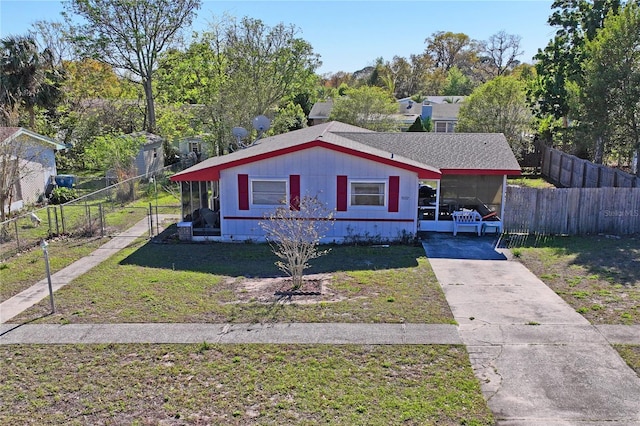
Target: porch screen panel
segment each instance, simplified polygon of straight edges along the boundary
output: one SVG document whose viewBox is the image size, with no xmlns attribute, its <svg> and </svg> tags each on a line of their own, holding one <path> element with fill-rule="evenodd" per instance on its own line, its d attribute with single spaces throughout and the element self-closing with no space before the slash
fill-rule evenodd
<svg viewBox="0 0 640 426">
<path fill-rule="evenodd" d="M 461 208 L 465 208 L 482 210 L 486 206 L 490 211 L 500 212 L 502 200 L 502 190 L 503 176 L 485 175 L 476 176 L 460 175 L 448 175 L 441 178 L 441 208 L 443 204 L 447 207 L 450 212 Z"/>
<path fill-rule="evenodd" d="M 300 210 L 300 175 L 290 175 L 289 179 L 290 193 L 290 210 Z"/>
<path fill-rule="evenodd" d="M 399 184 L 400 180 L 399 176 L 389 176 L 389 183 L 388 206 L 388 212 L 399 212 Z"/>
<path fill-rule="evenodd" d="M 348 193 L 348 183 L 347 176 L 343 175 L 339 175 L 337 178 L 337 196 L 336 207 L 337 211 L 347 211 Z"/>
<path fill-rule="evenodd" d="M 238 174 L 238 182 L 239 210 L 249 210 L 249 180 L 247 174 Z"/>
<path fill-rule="evenodd" d="M 192 204 L 191 182 L 187 181 L 183 181 L 181 184 L 182 211 L 183 220 L 191 221 L 191 213 L 193 209 Z"/>
</svg>

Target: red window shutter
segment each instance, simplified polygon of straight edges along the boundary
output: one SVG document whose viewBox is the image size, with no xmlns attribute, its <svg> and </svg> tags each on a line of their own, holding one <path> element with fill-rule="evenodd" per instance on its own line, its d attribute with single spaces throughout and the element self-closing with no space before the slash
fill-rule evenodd
<svg viewBox="0 0 640 426">
<path fill-rule="evenodd" d="M 388 211 L 390 212 L 399 212 L 399 176 L 389 176 Z"/>
<path fill-rule="evenodd" d="M 347 184 L 348 186 L 347 176 L 339 175 L 337 178 L 337 198 L 336 207 L 337 211 L 347 211 L 347 203 L 348 197 Z"/>
<path fill-rule="evenodd" d="M 300 175 L 290 175 L 289 179 L 290 195 L 290 210 L 300 210 Z"/>
<path fill-rule="evenodd" d="M 238 182 L 239 210 L 249 210 L 249 180 L 247 174 L 238 174 Z"/>
</svg>

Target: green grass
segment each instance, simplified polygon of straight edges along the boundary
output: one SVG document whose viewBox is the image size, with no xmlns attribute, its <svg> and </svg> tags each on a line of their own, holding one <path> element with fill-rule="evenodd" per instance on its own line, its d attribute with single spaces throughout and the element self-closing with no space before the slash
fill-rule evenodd
<svg viewBox="0 0 640 426">
<path fill-rule="evenodd" d="M 38 244 L 32 241 L 29 249 L 12 256 L 0 263 L 0 301 L 6 300 L 31 286 L 46 277 L 43 253 Z M 74 238 L 58 238 L 49 240 L 49 248 L 50 266 L 52 274 L 87 255 L 98 248 L 109 240 L 99 238 L 101 233 L 97 223 L 93 231 L 93 236 L 85 235 L 80 235 Z M 107 230 L 105 236 L 127 229 L 146 217 L 148 213 L 148 208 L 134 207 L 118 210 L 106 214 Z M 84 214 L 84 207 L 81 208 Z"/>
<path fill-rule="evenodd" d="M 508 179 L 508 184 L 511 185 L 541 189 L 539 188 L 554 188 L 555 186 L 541 177 L 520 177 L 518 178 L 512 178 Z"/>
<path fill-rule="evenodd" d="M 520 255 L 517 259 L 539 277 L 567 302 L 594 324 L 640 324 L 640 237 L 608 238 L 604 236 L 575 236 L 573 237 L 549 237 L 532 239 L 518 248 Z"/>
<path fill-rule="evenodd" d="M 454 323 L 450 309 L 421 247 L 397 245 L 386 248 L 359 246 L 332 246 L 328 255 L 314 260 L 308 274 L 324 274 L 328 277 L 327 290 L 322 296 L 313 296 L 311 300 L 277 299 L 273 293 L 259 294 L 251 284 L 282 275 L 274 264 L 277 259 L 267 244 L 158 244 L 139 240 L 55 293 L 57 314 L 40 318 L 39 322 L 69 323 L 126 322 L 338 322 L 365 323 Z M 15 322 L 31 321 L 49 311 L 44 301 L 11 320 Z"/>
<path fill-rule="evenodd" d="M 43 251 L 38 247 L 0 263 L 0 301 L 6 300 L 46 277 L 46 270 Z M 105 242 L 99 239 L 87 239 L 83 240 L 71 239 L 57 239 L 49 242 L 48 250 L 50 259 L 50 269 L 52 274 L 60 270 L 79 259 L 89 254 Z"/>
<path fill-rule="evenodd" d="M 640 345 L 614 345 L 614 347 L 626 362 L 636 373 L 640 378 Z"/>
<path fill-rule="evenodd" d="M 0 358 L 4 377 L 0 387 L 0 400 L 4 408 L 0 413 L 0 424 L 55 424 L 185 424 L 276 425 L 294 424 L 377 425 L 492 425 L 493 420 L 468 362 L 468 355 L 463 346 L 442 346 L 398 345 L 394 346 L 326 345 L 216 345 L 204 343 L 199 345 L 0 345 Z"/>
</svg>

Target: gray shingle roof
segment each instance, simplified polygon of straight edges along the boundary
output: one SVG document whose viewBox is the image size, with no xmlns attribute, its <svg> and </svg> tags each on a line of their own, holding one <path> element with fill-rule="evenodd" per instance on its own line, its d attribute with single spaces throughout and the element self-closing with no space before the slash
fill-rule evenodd
<svg viewBox="0 0 640 426">
<path fill-rule="evenodd" d="M 422 132 L 400 133 L 371 133 L 363 134 L 337 132 L 339 136 L 398 155 L 441 169 L 499 170 L 520 170 L 520 167 L 503 134 L 493 133 L 440 133 Z"/>
<path fill-rule="evenodd" d="M 317 102 L 313 105 L 308 118 L 311 119 L 328 119 L 330 115 L 331 111 L 333 107 L 333 101 L 329 101 L 325 102 Z"/>
<path fill-rule="evenodd" d="M 462 105 L 461 103 L 453 104 L 444 103 L 442 104 L 436 104 L 432 105 L 432 120 L 451 120 L 449 121 L 457 120 L 460 108 Z"/>
<path fill-rule="evenodd" d="M 241 162 L 252 157 L 261 156 L 276 151 L 289 148 L 309 142 L 321 139 L 329 130 L 343 132 L 355 133 L 362 132 L 372 132 L 369 130 L 343 123 L 334 121 L 325 123 L 278 135 L 265 138 L 260 140 L 255 144 L 247 148 L 236 151 L 222 156 L 212 157 L 185 170 L 174 176 L 179 176 L 184 173 L 197 171 L 213 167 L 218 167 L 230 163 L 237 162 Z"/>
</svg>

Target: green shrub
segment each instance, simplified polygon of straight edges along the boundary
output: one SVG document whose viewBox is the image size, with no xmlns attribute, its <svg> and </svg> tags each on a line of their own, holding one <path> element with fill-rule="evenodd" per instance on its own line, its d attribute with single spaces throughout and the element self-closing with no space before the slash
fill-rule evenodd
<svg viewBox="0 0 640 426">
<path fill-rule="evenodd" d="M 76 190 L 71 188 L 63 187 L 58 187 L 53 190 L 50 199 L 50 204 L 63 204 L 79 197 Z"/>
</svg>

